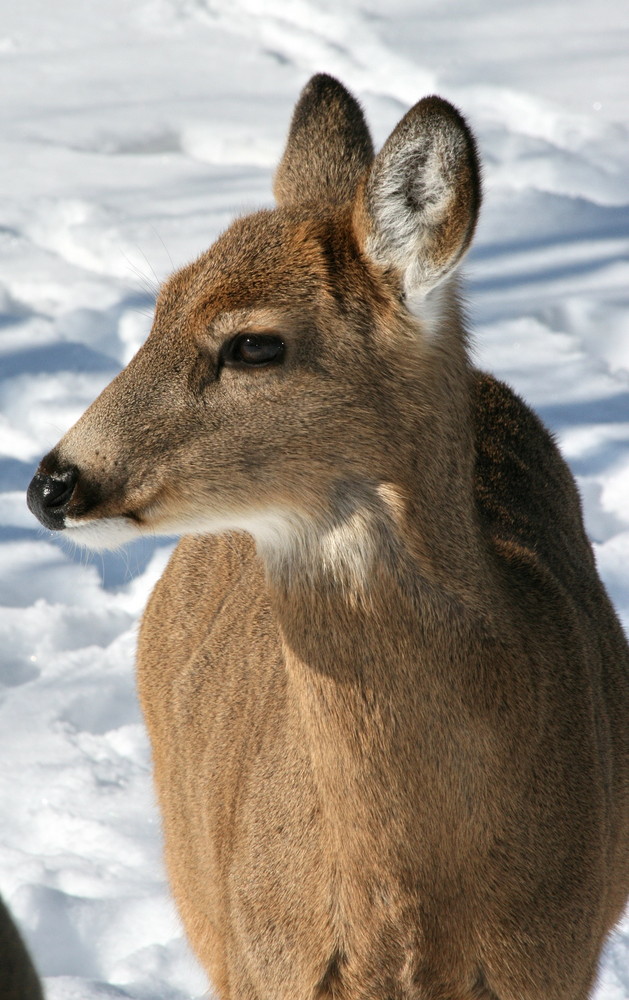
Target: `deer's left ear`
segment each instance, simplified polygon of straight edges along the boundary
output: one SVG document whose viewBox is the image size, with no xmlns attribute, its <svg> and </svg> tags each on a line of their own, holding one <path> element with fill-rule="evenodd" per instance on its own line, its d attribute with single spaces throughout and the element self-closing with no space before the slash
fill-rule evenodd
<svg viewBox="0 0 629 1000">
<path fill-rule="evenodd" d="M 286 206 L 305 202 L 326 203 L 339 203 L 350 202 L 354 199 L 358 182 L 372 161 L 374 153 L 371 137 L 359 104 L 340 82 L 326 74 L 316 74 L 304 87 L 294 111 L 285 151 L 274 178 L 274 194 L 279 205 Z"/>
<path fill-rule="evenodd" d="M 428 97 L 417 103 L 399 123 L 374 161 L 365 186 L 359 195 L 355 210 L 355 220 L 358 239 L 366 255 L 381 266 L 399 272 L 407 295 L 425 295 L 448 276 L 460 261 L 472 240 L 481 201 L 480 173 L 474 138 L 462 116 L 452 105 L 439 97 Z"/>
</svg>

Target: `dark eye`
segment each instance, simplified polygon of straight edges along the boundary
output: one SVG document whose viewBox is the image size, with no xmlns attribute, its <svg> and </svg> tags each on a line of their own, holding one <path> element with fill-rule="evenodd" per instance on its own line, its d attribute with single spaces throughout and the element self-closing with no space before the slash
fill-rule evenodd
<svg viewBox="0 0 629 1000">
<path fill-rule="evenodd" d="M 254 366 L 261 366 L 280 363 L 283 359 L 284 349 L 284 342 L 279 336 L 267 335 L 239 334 L 224 345 L 222 351 L 222 360 L 224 364 Z"/>
</svg>

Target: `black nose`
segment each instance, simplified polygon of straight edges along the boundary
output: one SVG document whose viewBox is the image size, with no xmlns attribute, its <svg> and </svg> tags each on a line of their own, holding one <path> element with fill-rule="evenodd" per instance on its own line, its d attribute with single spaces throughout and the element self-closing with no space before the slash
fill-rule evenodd
<svg viewBox="0 0 629 1000">
<path fill-rule="evenodd" d="M 68 504 L 73 494 L 79 475 L 78 470 L 74 467 L 70 467 L 53 475 L 39 472 L 34 476 L 28 488 L 27 495 L 27 503 L 29 508 L 45 527 L 54 530 L 64 529 L 65 516 Z"/>
</svg>

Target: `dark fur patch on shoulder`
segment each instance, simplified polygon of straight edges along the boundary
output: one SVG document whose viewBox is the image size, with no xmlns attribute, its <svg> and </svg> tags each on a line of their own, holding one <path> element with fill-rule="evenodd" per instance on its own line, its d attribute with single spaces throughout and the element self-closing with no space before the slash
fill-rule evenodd
<svg viewBox="0 0 629 1000">
<path fill-rule="evenodd" d="M 489 375 L 477 373 L 474 386 L 474 413 L 476 429 L 476 449 L 475 490 L 477 507 L 482 523 L 494 540 L 509 544 L 513 551 L 525 549 L 540 559 L 564 583 L 574 582 L 585 562 L 591 568 L 592 556 L 583 525 L 579 495 L 571 475 L 557 448 L 551 435 L 531 409 L 508 387 Z"/>
</svg>

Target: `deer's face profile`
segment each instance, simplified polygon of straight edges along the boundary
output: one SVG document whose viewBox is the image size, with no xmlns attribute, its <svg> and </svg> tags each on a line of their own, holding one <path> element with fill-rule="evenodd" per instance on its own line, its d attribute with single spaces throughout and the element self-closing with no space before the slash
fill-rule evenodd
<svg viewBox="0 0 629 1000">
<path fill-rule="evenodd" d="M 434 389 L 431 374 L 435 353 L 449 352 L 447 333 L 455 290 L 452 275 L 472 236 L 480 196 L 474 143 L 462 119 L 444 100 L 426 98 L 402 121 L 376 159 L 359 107 L 352 102 L 341 104 L 326 77 L 315 78 L 296 109 L 287 149 L 276 178 L 278 208 L 237 220 L 203 256 L 171 277 L 159 295 L 153 328 L 146 344 L 42 463 L 28 493 L 31 508 L 48 528 L 64 529 L 73 540 L 97 547 L 115 545 L 142 532 L 183 533 L 245 527 L 262 543 L 312 523 L 333 524 L 409 463 L 409 444 L 421 453 L 422 443 L 406 429 L 425 409 L 428 449 Z M 318 148 L 319 133 L 330 140 L 326 149 Z M 308 123 L 318 107 L 317 128 Z"/>
</svg>

